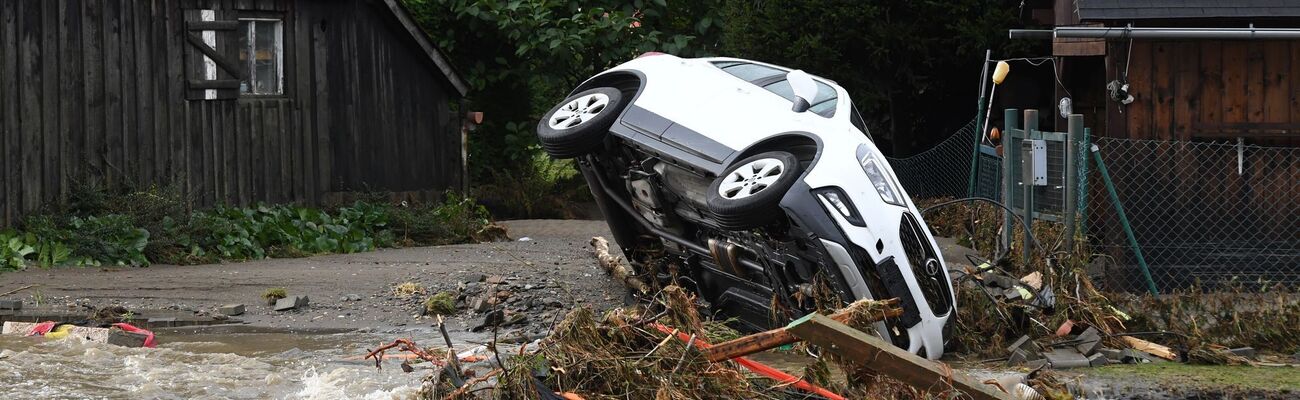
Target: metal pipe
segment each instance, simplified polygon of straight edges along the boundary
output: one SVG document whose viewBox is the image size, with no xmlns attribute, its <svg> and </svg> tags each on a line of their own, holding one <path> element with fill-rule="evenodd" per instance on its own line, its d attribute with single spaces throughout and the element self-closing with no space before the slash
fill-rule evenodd
<svg viewBox="0 0 1300 400">
<path fill-rule="evenodd" d="M 1013 39 L 1083 38 L 1118 39 L 1208 39 L 1241 40 L 1296 39 L 1300 39 L 1300 28 L 1258 28 L 1254 27 L 1238 28 L 1139 28 L 1126 26 L 1124 27 L 1058 27 L 1053 30 L 1031 30 L 1013 29 L 1009 31 L 1009 37 Z"/>
<path fill-rule="evenodd" d="M 598 171 L 593 171 L 601 187 L 607 196 L 626 212 L 630 215 L 644 227 L 657 235 L 674 242 L 701 256 L 707 256 L 711 257 L 711 252 L 705 247 L 687 239 L 659 228 L 639 214 L 632 205 L 620 196 L 608 185 L 602 172 Z M 765 268 L 756 262 L 746 259 L 740 259 L 739 262 L 743 266 L 761 273 L 765 271 Z M 588 160 L 593 166 L 595 163 Z"/>
</svg>

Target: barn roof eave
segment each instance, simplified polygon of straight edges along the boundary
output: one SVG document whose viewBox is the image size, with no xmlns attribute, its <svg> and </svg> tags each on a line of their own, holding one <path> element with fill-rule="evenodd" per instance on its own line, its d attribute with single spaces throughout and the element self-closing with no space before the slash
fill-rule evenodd
<svg viewBox="0 0 1300 400">
<path fill-rule="evenodd" d="M 469 91 L 466 83 L 459 75 L 439 49 L 435 46 L 429 37 L 418 25 L 405 7 L 397 0 L 383 0 L 387 7 L 402 26 L 413 38 L 434 64 L 439 68 L 446 78 L 462 97 Z"/>
</svg>

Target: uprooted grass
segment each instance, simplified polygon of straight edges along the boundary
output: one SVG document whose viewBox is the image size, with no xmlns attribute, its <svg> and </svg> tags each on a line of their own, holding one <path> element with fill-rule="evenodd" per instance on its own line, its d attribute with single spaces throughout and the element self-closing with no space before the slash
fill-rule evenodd
<svg viewBox="0 0 1300 400">
<path fill-rule="evenodd" d="M 768 385 L 756 384 L 730 363 L 711 363 L 681 340 L 670 338 L 648 325 L 655 320 L 646 308 L 619 309 L 601 316 L 584 307 L 569 313 L 544 342 L 537 353 L 550 371 L 545 383 L 556 391 L 581 393 L 587 399 L 643 398 L 650 399 L 769 398 L 764 392 Z M 705 335 L 707 324 L 717 323 L 701 321 L 691 297 L 678 287 L 669 286 L 660 294 L 660 301 L 668 306 L 658 321 L 692 335 Z M 503 380 L 496 393 L 497 398 L 537 398 L 530 371 L 514 368 Z"/>
<path fill-rule="evenodd" d="M 1212 348 L 1206 346 L 1219 345 L 1233 347 L 1250 346 L 1258 349 L 1290 354 L 1300 349 L 1300 293 L 1282 286 L 1251 290 L 1241 287 L 1221 287 L 1211 292 L 1198 287 L 1156 296 L 1101 291 L 1087 271 L 1096 257 L 1091 253 L 1084 237 L 1076 237 L 1074 248 L 1066 248 L 1062 224 L 1039 221 L 1032 226 L 1037 245 L 1027 263 L 1022 261 L 1020 239 L 1024 229 L 1014 226 L 1012 250 L 999 267 L 1009 275 L 1018 278 L 1035 271 L 1042 273 L 1044 284 L 1054 290 L 1056 307 L 1045 312 L 1018 302 L 1009 302 L 991 297 L 975 285 L 954 284 L 957 301 L 957 319 L 949 349 L 961 354 L 985 357 L 1006 356 L 1005 346 L 1023 334 L 1036 338 L 1048 336 L 1066 320 L 1098 328 L 1104 334 L 1117 336 L 1127 332 L 1175 332 L 1154 340 L 1184 350 Z M 1000 208 L 980 203 L 961 203 L 928 212 L 925 219 L 938 235 L 960 238 L 959 242 L 991 256 L 1000 239 L 1002 216 Z M 1217 352 L 1200 352 L 1202 362 L 1234 363 Z M 941 203 L 948 198 L 919 202 L 921 206 Z M 1111 346 L 1126 347 L 1112 339 Z"/>
</svg>

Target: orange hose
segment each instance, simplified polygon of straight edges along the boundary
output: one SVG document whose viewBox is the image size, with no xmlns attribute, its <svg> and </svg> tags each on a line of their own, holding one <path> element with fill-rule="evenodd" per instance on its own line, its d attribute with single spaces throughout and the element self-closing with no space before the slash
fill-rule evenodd
<svg viewBox="0 0 1300 400">
<path fill-rule="evenodd" d="M 789 385 L 802 390 L 819 395 L 831 400 L 845 400 L 845 398 L 826 389 L 774 368 L 745 357 L 739 357 L 732 360 L 751 371 L 775 380 L 782 385 Z M 694 337 L 694 345 L 702 349 L 709 349 L 711 345 L 699 337 Z M 666 334 L 673 334 L 673 330 L 657 322 L 652 324 L 657 329 Z M 684 342 L 689 342 L 692 336 L 678 330 L 675 335 Z"/>
</svg>

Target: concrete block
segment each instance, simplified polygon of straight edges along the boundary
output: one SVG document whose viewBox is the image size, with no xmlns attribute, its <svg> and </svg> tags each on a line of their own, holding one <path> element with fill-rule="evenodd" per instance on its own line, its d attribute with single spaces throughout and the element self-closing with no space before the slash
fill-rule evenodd
<svg viewBox="0 0 1300 400">
<path fill-rule="evenodd" d="M 286 311 L 298 308 L 303 308 L 307 306 L 309 302 L 308 296 L 291 296 L 289 297 L 277 300 L 274 307 L 274 311 Z"/>
<path fill-rule="evenodd" d="M 21 310 L 24 303 L 20 300 L 10 300 L 6 299 L 4 300 L 0 300 L 0 310 Z"/>
<path fill-rule="evenodd" d="M 218 312 L 224 315 L 229 316 L 234 316 L 241 315 L 246 312 L 246 307 L 242 304 L 230 304 L 219 307 Z"/>
<path fill-rule="evenodd" d="M 1064 369 L 1086 367 L 1090 366 L 1089 359 L 1076 351 L 1072 349 L 1057 349 L 1043 354 L 1053 369 Z"/>
<path fill-rule="evenodd" d="M 1101 347 L 1101 338 L 1097 330 L 1093 327 L 1089 327 L 1082 333 L 1075 338 L 1079 342 L 1074 346 L 1079 352 L 1086 356 L 1090 356 L 1097 353 L 1097 352 Z"/>
<path fill-rule="evenodd" d="M 1088 357 L 1089 366 L 1094 367 L 1098 367 L 1106 365 L 1110 362 L 1104 355 L 1100 353 L 1096 353 Z"/>
</svg>

